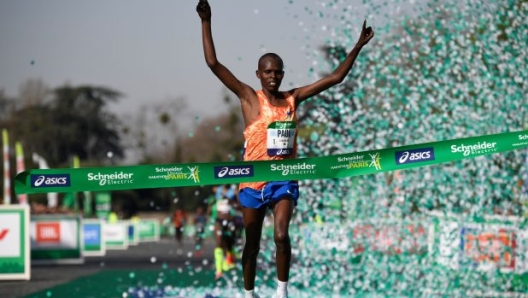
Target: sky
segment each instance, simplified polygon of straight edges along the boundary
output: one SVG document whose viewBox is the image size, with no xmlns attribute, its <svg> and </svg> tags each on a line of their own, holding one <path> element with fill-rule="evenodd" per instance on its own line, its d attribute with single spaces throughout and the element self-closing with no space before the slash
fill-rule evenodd
<svg viewBox="0 0 528 298">
<path fill-rule="evenodd" d="M 64 85 L 93 85 L 109 87 L 124 93 L 119 102 L 110 108 L 118 114 L 133 114 L 143 107 L 168 100 L 185 99 L 190 113 L 203 117 L 215 115 L 223 108 L 222 97 L 226 90 L 207 67 L 203 57 L 200 20 L 195 10 L 198 0 L 89 0 L 1 0 L 0 5 L 0 88 L 7 96 L 16 97 L 22 83 L 30 79 L 41 79 L 50 89 Z M 313 82 L 315 78 L 308 75 L 309 69 L 318 63 L 319 47 L 332 36 L 331 26 L 348 25 L 357 34 L 364 18 L 374 27 L 384 21 L 375 15 L 366 15 L 362 0 L 337 0 L 329 2 L 314 0 L 210 0 L 213 15 L 212 28 L 218 59 L 241 80 L 256 88 L 260 88 L 255 72 L 258 58 L 266 52 L 277 52 L 285 62 L 286 77 L 283 83 L 283 90 Z M 334 12 L 345 7 L 352 11 L 354 16 L 347 20 L 338 20 Z M 388 5 L 392 12 L 401 10 L 400 5 Z"/>
</svg>

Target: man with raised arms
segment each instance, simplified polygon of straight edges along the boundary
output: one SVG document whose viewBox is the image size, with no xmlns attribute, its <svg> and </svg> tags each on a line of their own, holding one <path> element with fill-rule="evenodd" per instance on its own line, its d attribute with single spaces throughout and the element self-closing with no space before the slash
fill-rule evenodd
<svg viewBox="0 0 528 298">
<path fill-rule="evenodd" d="M 259 59 L 255 77 L 260 80 L 262 89 L 257 91 L 239 79 L 217 59 L 211 28 L 211 9 L 207 0 L 200 0 L 196 8 L 202 24 L 202 38 L 205 60 L 208 66 L 221 82 L 239 98 L 245 123 L 245 146 L 244 161 L 267 160 L 278 160 L 295 158 L 297 153 L 297 123 L 296 110 L 300 103 L 342 82 L 351 69 L 360 51 L 373 37 L 374 33 L 371 27 L 366 27 L 365 20 L 358 42 L 341 63 L 332 73 L 311 84 L 284 92 L 278 90 L 284 77 L 283 61 L 276 53 L 266 53 Z M 254 292 L 257 261 L 260 245 L 262 225 L 268 208 L 272 210 L 274 221 L 274 240 L 276 247 L 276 262 L 278 287 L 274 297 L 279 298 L 288 297 L 287 288 L 289 277 L 291 254 L 289 231 L 290 220 L 299 195 L 298 181 L 262 181 L 262 182 L 240 183 L 239 188 L 239 199 L 242 209 L 246 240 L 242 257 L 245 297 L 258 297 Z"/>
</svg>

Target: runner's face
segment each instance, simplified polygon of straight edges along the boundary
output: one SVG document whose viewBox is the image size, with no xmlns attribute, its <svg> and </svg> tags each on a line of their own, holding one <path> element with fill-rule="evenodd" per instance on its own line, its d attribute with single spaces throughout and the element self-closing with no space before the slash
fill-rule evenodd
<svg viewBox="0 0 528 298">
<path fill-rule="evenodd" d="M 280 60 L 275 58 L 270 57 L 265 59 L 259 64 L 259 68 L 257 71 L 257 76 L 261 82 L 262 88 L 267 90 L 271 92 L 276 92 L 278 91 L 284 76 L 283 66 Z"/>
</svg>

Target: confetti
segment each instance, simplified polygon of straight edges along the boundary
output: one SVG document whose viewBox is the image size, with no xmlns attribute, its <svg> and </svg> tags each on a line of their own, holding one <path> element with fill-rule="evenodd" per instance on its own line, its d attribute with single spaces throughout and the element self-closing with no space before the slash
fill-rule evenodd
<svg viewBox="0 0 528 298">
<path fill-rule="evenodd" d="M 294 11 L 300 31 L 306 35 L 293 37 L 307 43 L 302 46 L 310 67 L 305 76 L 315 80 L 337 66 L 356 43 L 362 19 L 373 27 L 377 35 L 360 53 L 351 72 L 343 83 L 309 100 L 298 108 L 304 120 L 300 124 L 299 157 L 324 156 L 528 129 L 528 85 L 525 78 L 528 63 L 527 4 L 513 0 L 489 1 L 466 0 L 424 1 L 408 0 L 316 1 L 310 7 L 300 1 L 287 0 L 288 11 Z M 528 169 L 528 152 L 519 150 L 450 163 L 395 172 L 333 180 L 301 181 L 301 195 L 290 226 L 293 255 L 288 291 L 292 297 L 417 296 L 518 296 L 528 291 L 525 280 L 528 269 L 528 238 L 524 221 L 528 213 Z M 257 293 L 262 296 L 273 293 L 274 288 L 267 285 L 276 281 L 273 221 L 267 217 L 263 226 L 262 245 L 258 260 Z M 161 276 L 157 286 L 141 290 L 143 294 L 158 297 L 185 297 L 191 293 L 200 297 L 240 297 L 241 288 L 201 288 L 161 287 Z M 240 284 L 241 276 L 226 274 L 225 279 L 233 284 Z M 177 271 L 194 275 L 201 270 L 178 267 Z M 213 264 L 203 259 L 203 270 L 208 271 Z M 222 133 L 221 126 L 211 127 L 211 133 Z M 312 43 L 317 39 L 322 41 L 324 51 Z M 260 51 L 266 51 L 266 44 L 260 44 Z"/>
</svg>

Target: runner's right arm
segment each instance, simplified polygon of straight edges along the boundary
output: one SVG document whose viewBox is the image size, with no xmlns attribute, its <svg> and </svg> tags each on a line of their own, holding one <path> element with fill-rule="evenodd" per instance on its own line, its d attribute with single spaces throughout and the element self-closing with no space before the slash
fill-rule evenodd
<svg viewBox="0 0 528 298">
<path fill-rule="evenodd" d="M 202 40 L 205 59 L 208 66 L 211 70 L 229 90 L 236 94 L 243 103 L 250 100 L 250 95 L 255 93 L 251 87 L 237 79 L 230 70 L 218 61 L 213 40 L 211 26 L 211 9 L 207 0 L 200 0 L 196 8 L 197 11 L 202 21 Z"/>
</svg>

